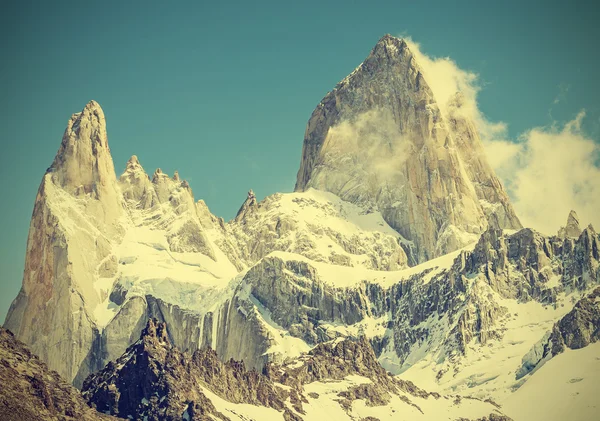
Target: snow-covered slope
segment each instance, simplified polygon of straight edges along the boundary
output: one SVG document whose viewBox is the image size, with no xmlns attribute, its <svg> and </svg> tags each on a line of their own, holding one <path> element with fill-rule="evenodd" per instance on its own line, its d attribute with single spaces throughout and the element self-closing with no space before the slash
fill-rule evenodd
<svg viewBox="0 0 600 421">
<path fill-rule="evenodd" d="M 554 358 L 545 365 L 527 382 L 505 400 L 501 402 L 503 411 L 517 421 L 558 421 L 562 420 L 585 421 L 597 419 L 600 412 L 600 404 L 598 400 L 598 393 L 600 389 L 600 343 L 596 343 L 584 348 L 576 350 L 569 350 Z"/>
<path fill-rule="evenodd" d="M 396 270 L 407 266 L 407 259 L 402 244 L 407 242 L 386 223 L 378 211 L 357 206 L 342 200 L 330 193 L 309 189 L 305 192 L 271 195 L 258 204 L 252 196 L 244 203 L 236 218 L 227 225 L 227 230 L 231 237 L 235 239 L 237 248 L 247 265 L 251 265 L 275 250 L 299 254 L 313 261 L 331 263 L 336 265 L 387 270 Z"/>
</svg>

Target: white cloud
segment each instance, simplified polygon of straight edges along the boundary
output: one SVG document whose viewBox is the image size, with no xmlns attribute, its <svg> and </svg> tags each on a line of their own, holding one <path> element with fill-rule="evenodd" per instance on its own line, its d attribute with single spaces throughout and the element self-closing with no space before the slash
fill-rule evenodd
<svg viewBox="0 0 600 421">
<path fill-rule="evenodd" d="M 423 53 L 417 43 L 405 38 L 423 72 L 425 79 L 432 90 L 442 113 L 447 114 L 449 102 L 458 90 L 464 95 L 464 104 L 461 108 L 462 112 L 475 123 L 485 147 L 488 160 L 506 187 L 518 215 L 524 225 L 548 234 L 556 233 L 559 227 L 565 224 L 570 209 L 576 210 L 582 224 L 593 223 L 596 228 L 600 228 L 600 169 L 596 164 L 600 159 L 600 146 L 581 130 L 581 122 L 585 115 L 582 110 L 575 119 L 560 127 L 555 123 L 547 127 L 536 127 L 527 131 L 514 140 L 508 138 L 506 123 L 489 121 L 479 109 L 477 102 L 477 95 L 481 88 L 477 74 L 461 69 L 451 58 L 433 58 Z M 561 86 L 560 91 L 553 103 L 557 104 L 563 99 L 568 89 L 568 85 Z"/>
<path fill-rule="evenodd" d="M 350 121 L 345 120 L 329 129 L 323 149 L 336 156 L 336 161 L 341 156 L 354 160 L 362 165 L 369 174 L 380 177 L 386 181 L 390 181 L 396 177 L 402 176 L 403 162 L 400 158 L 408 155 L 409 142 L 405 141 L 393 116 L 389 110 L 375 109 L 360 114 Z"/>
<path fill-rule="evenodd" d="M 415 57 L 416 61 L 421 68 L 426 81 L 435 95 L 436 100 L 441 111 L 446 115 L 448 102 L 452 99 L 457 92 L 461 92 L 465 100 L 462 108 L 473 115 L 480 114 L 478 110 L 476 98 L 480 88 L 477 74 L 462 69 L 452 60 L 448 57 L 438 58 L 433 58 L 423 53 L 420 48 L 420 45 L 408 38 L 404 38 L 410 50 Z"/>
<path fill-rule="evenodd" d="M 555 233 L 558 227 L 565 224 L 568 212 L 573 209 L 577 212 L 582 223 L 593 223 L 596 228 L 600 228 L 600 168 L 594 164 L 600 156 L 600 146 L 581 131 L 581 120 L 585 117 L 585 112 L 580 112 L 577 117 L 561 128 L 551 127 L 534 128 L 521 136 L 522 141 L 514 159 L 501 165 L 499 169 L 505 172 L 511 186 L 511 194 L 516 209 L 524 225 L 534 227 L 545 233 Z"/>
</svg>

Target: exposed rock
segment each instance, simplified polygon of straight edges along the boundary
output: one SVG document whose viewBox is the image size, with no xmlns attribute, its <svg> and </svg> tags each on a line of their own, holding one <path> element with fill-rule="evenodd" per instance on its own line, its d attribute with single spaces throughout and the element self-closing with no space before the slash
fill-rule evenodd
<svg viewBox="0 0 600 421">
<path fill-rule="evenodd" d="M 150 319 L 137 342 L 128 348 L 124 355 L 115 362 L 109 363 L 101 372 L 92 375 L 83 383 L 83 394 L 87 401 L 100 411 L 135 419 L 160 420 L 181 420 L 184 413 L 188 412 L 189 419 L 197 420 L 209 414 L 218 419 L 228 420 L 223 414 L 219 413 L 205 393 L 207 389 L 230 402 L 256 404 L 266 406 L 281 411 L 285 409 L 283 401 L 287 393 L 282 389 L 275 388 L 271 381 L 255 371 L 246 371 L 243 363 L 234 361 L 223 363 L 217 357 L 215 352 L 210 349 L 197 350 L 192 356 L 181 352 L 171 344 L 166 324 Z"/>
<path fill-rule="evenodd" d="M 110 255 L 113 244 L 120 241 L 124 232 L 120 222 L 123 209 L 107 141 L 104 114 L 96 101 L 90 101 L 81 113 L 73 115 L 69 121 L 60 147 L 52 165 L 44 175 L 36 197 L 29 233 L 22 290 L 9 309 L 5 325 L 52 369 L 57 371 L 66 379 L 79 384 L 84 376 L 100 367 L 93 347 L 98 334 L 92 315 L 93 309 L 109 295 L 94 288 L 95 277 L 110 275 L 114 268 Z"/>
<path fill-rule="evenodd" d="M 360 419 L 353 410 L 358 399 L 369 405 L 399 405 L 417 419 L 427 410 L 421 401 L 437 397 L 387 375 L 376 360 L 392 373 L 401 374 L 414 367 L 444 390 L 463 393 L 503 393 L 515 385 L 486 376 L 472 367 L 498 363 L 510 378 L 519 364 L 498 359 L 504 346 L 514 346 L 522 356 L 558 319 L 562 320 L 529 353 L 524 374 L 561 349 L 583 346 L 598 339 L 593 303 L 582 300 L 570 318 L 566 316 L 574 302 L 600 284 L 600 238 L 591 226 L 580 231 L 574 212 L 560 236 L 547 237 L 530 229 L 504 232 L 501 227 L 517 228 L 519 224 L 503 190 L 484 158 L 474 125 L 463 117 L 463 98 L 458 94 L 442 111 L 405 42 L 386 35 L 364 63 L 323 100 L 309 121 L 296 193 L 270 195 L 259 203 L 251 190 L 235 219 L 227 223 L 211 213 L 204 201 L 195 202 L 189 183 L 158 169 L 150 179 L 134 155 L 117 183 L 107 145 L 103 114 L 96 103 L 91 103 L 70 121 L 57 157 L 40 185 L 30 228 L 23 287 L 8 313 L 6 324 L 46 362 L 76 385 L 111 360 L 122 361 L 105 369 L 93 384 L 100 403 L 123 415 L 198 419 L 237 418 L 220 399 L 232 404 L 255 404 L 287 420 L 298 421 L 308 414 L 312 400 L 333 399 L 341 417 Z M 510 329 L 528 327 L 528 307 L 544 315 L 532 328 L 537 334 L 514 341 Z M 169 331 L 155 323 L 132 348 L 150 317 L 169 324 Z M 325 381 L 341 383 L 335 393 L 308 385 Z M 428 259 L 473 242 L 462 250 L 435 260 Z M 140 372 L 124 382 L 125 368 Z M 492 418 L 488 403 L 478 415 Z M 162 403 L 154 393 L 169 394 Z M 185 379 L 191 371 L 197 384 Z M 426 259 L 422 267 L 406 268 Z M 463 368 L 474 374 L 461 378 Z M 267 378 L 258 374 L 266 366 Z"/>
<path fill-rule="evenodd" d="M 120 177 L 120 184 L 122 193 L 125 200 L 134 206 L 143 209 L 148 209 L 152 208 L 160 203 L 152 183 L 150 179 L 139 162 L 137 156 L 133 155 L 127 163 L 125 171 Z"/>
<path fill-rule="evenodd" d="M 276 257 L 267 257 L 249 270 L 243 281 L 249 288 L 249 294 L 263 306 L 268 309 L 273 320 L 278 324 L 289 331 L 292 336 L 298 337 L 310 344 L 314 344 L 332 339 L 329 334 L 319 325 L 324 322 L 330 322 L 351 325 L 372 314 L 366 292 L 360 288 L 335 288 L 322 282 L 315 268 L 303 261 L 286 261 Z"/>
<path fill-rule="evenodd" d="M 116 418 L 99 413 L 87 406 L 79 391 L 62 379 L 56 372 L 52 371 L 32 353 L 6 329 L 0 327 L 0 418 L 5 421 L 40 420 L 83 420 L 87 421 L 98 420 L 116 420 Z"/>
<path fill-rule="evenodd" d="M 116 178 L 107 138 L 105 117 L 100 105 L 95 101 L 90 101 L 80 113 L 74 114 L 69 121 L 63 137 L 61 145 L 52 164 L 46 173 L 51 175 L 52 182 L 69 194 L 79 197 L 84 197 L 88 196 L 97 200 L 91 201 L 87 204 L 101 222 L 108 229 L 112 229 L 121 213 L 121 198 L 116 185 Z"/>
<path fill-rule="evenodd" d="M 253 370 L 247 371 L 243 363 L 232 360 L 225 363 L 218 359 L 216 353 L 210 349 L 196 350 L 192 356 L 181 352 L 171 344 L 166 324 L 150 319 L 138 340 L 117 361 L 109 363 L 101 372 L 92 375 L 85 380 L 83 395 L 91 405 L 102 411 L 137 420 L 160 420 L 249 419 L 243 404 L 249 404 L 272 412 L 263 419 L 270 418 L 298 421 L 304 420 L 311 404 L 307 397 L 326 400 L 330 398 L 313 393 L 305 394 L 305 388 L 317 382 L 346 381 L 349 376 L 359 377 L 371 382 L 348 387 L 332 397 L 329 405 L 337 403 L 345 410 L 348 419 L 355 419 L 352 409 L 352 401 L 365 400 L 367 406 L 390 406 L 392 395 L 396 397 L 395 405 L 409 405 L 418 409 L 420 415 L 424 414 L 414 400 L 422 404 L 427 401 L 427 408 L 452 406 L 452 411 L 459 413 L 463 411 L 482 413 L 498 412 L 490 403 L 478 401 L 453 404 L 449 398 L 423 391 L 410 382 L 395 379 L 379 365 L 369 344 L 364 338 L 358 341 L 345 340 L 334 343 L 321 344 L 299 359 L 289 361 L 282 365 L 268 364 L 262 374 Z M 232 404 L 239 404 L 233 410 Z"/>
<path fill-rule="evenodd" d="M 558 235 L 561 238 L 575 238 L 579 237 L 582 231 L 579 225 L 579 219 L 575 211 L 571 210 L 567 219 L 567 223 L 565 227 L 561 227 L 559 230 Z"/>
<path fill-rule="evenodd" d="M 332 192 L 343 199 L 377 208 L 389 225 L 414 244 L 415 261 L 422 262 L 460 248 L 472 241 L 489 226 L 500 228 L 521 228 L 520 223 L 499 181 L 486 161 L 481 143 L 473 124 L 461 116 L 459 99 L 450 106 L 450 115 L 444 116 L 416 60 L 406 43 L 402 40 L 386 35 L 377 44 L 363 63 L 326 95 L 313 113 L 306 128 L 301 163 L 296 182 L 296 191 L 303 191 L 311 187 Z"/>
<path fill-rule="evenodd" d="M 252 189 L 250 189 L 248 193 L 247 198 L 242 205 L 238 211 L 236 215 L 236 219 L 242 219 L 250 212 L 257 207 L 257 202 L 256 197 Z"/>
</svg>

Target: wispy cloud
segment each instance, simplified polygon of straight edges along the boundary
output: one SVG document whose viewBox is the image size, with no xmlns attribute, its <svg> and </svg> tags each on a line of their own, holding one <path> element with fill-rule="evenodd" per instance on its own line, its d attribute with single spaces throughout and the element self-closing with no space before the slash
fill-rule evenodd
<svg viewBox="0 0 600 421">
<path fill-rule="evenodd" d="M 457 91 L 461 91 L 465 99 L 463 111 L 477 126 L 484 145 L 489 162 L 503 182 L 509 193 L 516 211 L 523 224 L 548 234 L 555 233 L 565 222 L 570 209 L 576 210 L 582 223 L 592 223 L 600 229 L 600 146 L 580 128 L 586 112 L 582 111 L 564 126 L 553 120 L 548 126 L 530 128 L 515 139 L 509 139 L 506 123 L 489 121 L 478 107 L 477 98 L 481 85 L 477 74 L 460 68 L 450 57 L 436 58 L 428 56 L 421 51 L 420 45 L 408 39 L 409 47 L 417 59 L 443 113 L 447 112 L 448 103 Z M 566 97 L 569 90 L 569 84 L 561 84 L 557 95 L 549 106 L 549 114 L 553 105 L 560 104 Z"/>
</svg>

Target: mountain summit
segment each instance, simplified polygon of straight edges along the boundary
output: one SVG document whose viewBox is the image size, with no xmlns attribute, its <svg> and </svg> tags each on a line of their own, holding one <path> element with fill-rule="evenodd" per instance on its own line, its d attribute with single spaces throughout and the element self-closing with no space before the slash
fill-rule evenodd
<svg viewBox="0 0 600 421">
<path fill-rule="evenodd" d="M 435 94 L 426 81 L 426 76 L 404 40 L 386 35 L 380 39 L 364 62 L 323 98 L 311 116 L 306 129 L 301 162 L 295 189 L 300 192 L 312 188 L 331 192 L 348 201 L 378 209 L 388 224 L 406 239 L 413 262 L 423 262 L 460 248 L 476 239 L 488 226 L 515 229 L 522 227 L 506 194 L 486 160 L 482 145 L 474 125 L 458 112 L 462 103 L 460 95 L 449 104 L 447 116 L 441 112 Z"/>
</svg>

